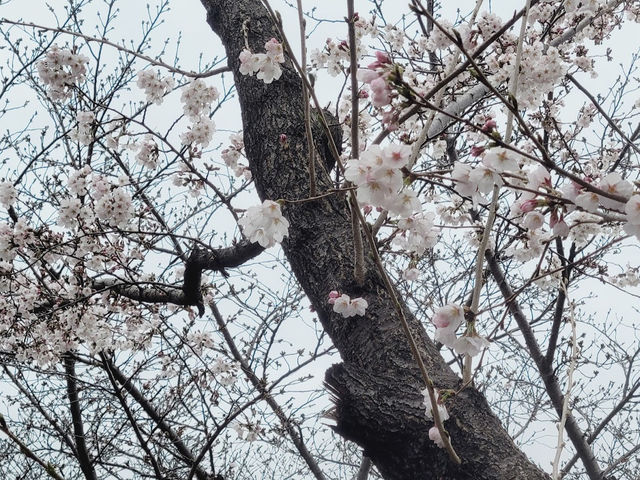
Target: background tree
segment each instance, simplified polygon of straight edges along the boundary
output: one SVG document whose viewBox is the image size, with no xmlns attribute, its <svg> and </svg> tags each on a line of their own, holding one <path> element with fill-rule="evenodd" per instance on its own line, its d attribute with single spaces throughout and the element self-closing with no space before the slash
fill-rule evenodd
<svg viewBox="0 0 640 480">
<path fill-rule="evenodd" d="M 0 343 L 6 406 L 1 418 L 3 473 L 20 478 L 298 478 L 411 478 L 494 479 L 564 477 L 599 479 L 638 477 L 638 338 L 632 322 L 597 318 L 602 310 L 584 293 L 594 278 L 613 291 L 627 289 L 632 299 L 638 280 L 636 266 L 620 267 L 637 243 L 640 203 L 637 187 L 636 55 L 632 53 L 621 76 L 601 94 L 585 86 L 584 72 L 597 73 L 596 61 L 616 28 L 632 29 L 640 14 L 637 2 L 526 1 L 512 16 L 483 11 L 481 1 L 454 22 L 441 15 L 433 2 L 412 1 L 401 20 L 382 3 L 347 5 L 339 36 L 308 54 L 292 46 L 298 32 L 264 1 L 203 1 L 209 23 L 226 49 L 226 63 L 216 58 L 197 72 L 161 61 L 169 52 L 152 46 L 170 2 L 149 9 L 137 43 L 117 42 L 117 3 L 70 2 L 55 26 L 2 19 L 7 59 L 3 74 L 3 169 L 0 198 L 7 214 L 0 228 L 1 289 Z M 240 104 L 243 135 L 220 135 L 227 111 Z M 322 82 L 342 85 L 329 109 L 319 102 Z M 325 27 L 326 21 L 297 5 L 301 26 Z M 538 455 L 553 464 L 540 468 L 520 451 L 535 454 L 538 443 L 556 446 Z M 332 405 L 312 375 L 331 362 L 325 378 Z M 281 242 L 286 262 L 270 249 Z M 96 32 L 86 27 L 88 19 L 98 18 Z M 182 113 L 163 118 L 162 110 Z"/>
</svg>

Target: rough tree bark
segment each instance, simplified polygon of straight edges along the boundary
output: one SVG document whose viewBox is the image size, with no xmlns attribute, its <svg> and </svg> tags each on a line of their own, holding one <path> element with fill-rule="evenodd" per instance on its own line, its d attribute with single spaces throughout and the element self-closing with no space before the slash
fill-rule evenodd
<svg viewBox="0 0 640 480">
<path fill-rule="evenodd" d="M 317 200 L 286 205 L 283 212 L 290 222 L 289 236 L 282 246 L 296 276 L 316 310 L 322 324 L 340 353 L 344 363 L 333 366 L 326 374 L 326 382 L 335 397 L 336 430 L 343 436 L 358 443 L 384 476 L 389 480 L 430 479 L 473 480 L 544 479 L 549 478 L 526 458 L 513 442 L 480 393 L 467 387 L 447 404 L 451 417 L 445 424 L 452 437 L 452 442 L 463 462 L 457 467 L 427 436 L 432 423 L 426 418 L 421 391 L 424 386 L 391 299 L 368 253 L 364 286 L 357 286 L 353 278 L 352 233 L 348 203 L 343 195 L 334 195 Z M 245 148 L 260 199 L 304 199 L 309 193 L 307 166 L 308 150 L 303 122 L 302 82 L 288 61 L 284 66 L 282 78 L 268 86 L 255 78 L 239 74 L 238 55 L 245 46 L 243 27 L 246 21 L 249 46 L 255 52 L 263 51 L 266 40 L 279 36 L 260 0 L 201 0 L 208 13 L 208 22 L 224 44 L 235 80 L 242 113 Z M 436 387 L 442 389 L 458 389 L 462 382 L 443 360 L 421 325 L 405 307 L 407 318 Z M 364 297 L 369 304 L 366 316 L 347 319 L 333 313 L 327 301 L 329 292 L 335 289 L 350 295 Z M 321 173 L 318 179 L 319 192 L 331 186 L 329 178 Z M 279 140 L 281 133 L 287 136 L 286 147 Z"/>
</svg>

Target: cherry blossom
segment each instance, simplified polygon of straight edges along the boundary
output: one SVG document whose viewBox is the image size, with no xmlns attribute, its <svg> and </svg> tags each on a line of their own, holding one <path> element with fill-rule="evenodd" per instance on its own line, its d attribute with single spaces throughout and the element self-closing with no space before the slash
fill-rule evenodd
<svg viewBox="0 0 640 480">
<path fill-rule="evenodd" d="M 15 188 L 11 182 L 3 181 L 0 184 L 0 204 L 6 208 L 10 207 L 15 203 L 17 196 L 17 192 Z"/>
<path fill-rule="evenodd" d="M 359 80 L 369 84 L 372 92 L 372 104 L 377 107 L 381 107 L 391 103 L 392 92 L 388 84 L 388 79 L 390 71 L 391 62 L 388 56 L 384 52 L 376 51 L 376 56 L 377 60 L 369 65 L 367 69 L 360 69 L 357 74 Z"/>
<path fill-rule="evenodd" d="M 354 316 L 364 316 L 368 303 L 366 300 L 360 297 L 351 299 L 351 297 L 345 294 L 341 294 L 334 290 L 329 293 L 328 303 L 333 305 L 333 311 L 340 314 L 345 318 L 348 318 Z"/>
<path fill-rule="evenodd" d="M 488 150 L 485 154 L 483 161 L 484 164 L 497 172 L 504 172 L 508 171 L 513 172 L 518 171 L 520 167 L 518 163 L 519 155 L 511 151 L 504 148 L 499 147 Z"/>
<path fill-rule="evenodd" d="M 622 179 L 621 175 L 616 171 L 605 176 L 598 184 L 598 188 L 607 192 L 613 195 L 617 195 L 626 198 L 630 197 L 633 191 L 633 187 L 631 183 L 626 180 Z M 622 209 L 624 205 L 620 202 L 600 195 L 600 201 L 601 205 L 607 208 L 618 209 Z"/>
<path fill-rule="evenodd" d="M 404 280 L 411 281 L 417 281 L 420 276 L 420 272 L 417 268 L 413 267 L 407 269 L 402 272 L 402 277 Z"/>
<path fill-rule="evenodd" d="M 136 160 L 142 165 L 146 167 L 151 169 L 155 169 L 157 165 L 158 155 L 158 146 L 151 136 L 147 135 L 138 146 L 138 152 L 136 156 Z"/>
<path fill-rule="evenodd" d="M 427 249 L 431 248 L 437 243 L 438 239 L 439 230 L 435 227 L 433 222 L 435 215 L 430 212 L 425 212 L 408 217 L 400 219 L 397 226 L 402 233 L 394 238 L 394 243 L 407 251 L 420 255 L 424 253 Z"/>
<path fill-rule="evenodd" d="M 486 338 L 482 337 L 476 335 L 470 336 L 465 335 L 457 338 L 453 345 L 455 352 L 460 355 L 467 354 L 473 357 L 481 353 L 483 349 L 487 348 L 490 344 Z"/>
<path fill-rule="evenodd" d="M 585 191 L 575 197 L 574 201 L 575 205 L 589 212 L 597 212 L 599 205 L 599 195 L 593 192 Z"/>
<path fill-rule="evenodd" d="M 531 230 L 536 230 L 540 228 L 544 225 L 544 217 L 541 213 L 533 211 L 529 211 L 525 216 L 522 222 L 522 226 Z"/>
<path fill-rule="evenodd" d="M 70 134 L 70 137 L 75 140 L 84 145 L 89 145 L 93 140 L 93 128 L 95 121 L 95 114 L 90 111 L 79 111 L 76 116 L 77 126 Z"/>
<path fill-rule="evenodd" d="M 441 400 L 441 394 L 437 389 L 435 392 L 436 396 L 438 413 L 440 417 L 441 421 L 447 421 L 450 417 L 446 407 Z M 433 411 L 428 388 L 426 388 L 422 390 L 423 400 L 423 404 L 426 408 L 425 413 L 428 419 L 433 419 Z"/>
<path fill-rule="evenodd" d="M 219 92 L 215 87 L 206 85 L 202 79 L 196 79 L 182 89 L 181 98 L 185 115 L 193 119 L 196 119 L 202 116 L 210 113 L 212 103 L 219 98 Z"/>
<path fill-rule="evenodd" d="M 244 217 L 239 220 L 238 223 L 247 237 L 253 242 L 257 242 L 263 247 L 268 248 L 276 244 L 281 242 L 288 233 L 289 221 L 282 215 L 280 204 L 270 200 L 266 200 L 259 206 L 249 207 Z"/>
<path fill-rule="evenodd" d="M 112 186 L 107 193 L 101 194 L 95 203 L 95 211 L 97 218 L 109 225 L 124 228 L 133 214 L 132 197 L 123 186 Z"/>
<path fill-rule="evenodd" d="M 407 217 L 421 210 L 421 206 L 414 191 L 408 187 L 404 186 L 403 175 L 400 169 L 406 165 L 410 154 L 410 149 L 404 145 L 390 145 L 383 148 L 378 145 L 373 145 L 362 153 L 359 159 L 349 161 L 345 170 L 345 178 L 357 186 L 357 196 L 360 203 L 384 208 L 394 215 L 402 217 Z"/>
<path fill-rule="evenodd" d="M 151 70 L 144 70 L 137 73 L 137 86 L 142 89 L 143 89 L 146 95 L 146 101 L 158 105 L 162 104 L 165 95 L 166 95 L 175 87 L 175 82 L 172 77 L 168 76 L 161 78 L 159 72 L 155 72 Z"/>
<path fill-rule="evenodd" d="M 43 83 L 48 86 L 50 95 L 53 100 L 63 100 L 70 97 L 73 86 L 84 80 L 86 72 L 86 64 L 89 60 L 86 56 L 74 53 L 66 49 L 62 49 L 56 45 L 52 45 L 47 51 L 45 58 L 36 63 L 38 74 Z"/>
<path fill-rule="evenodd" d="M 184 145 L 198 144 L 204 147 L 208 146 L 213 136 L 215 129 L 215 123 L 207 117 L 203 116 L 197 119 L 188 129 L 187 131 L 179 136 Z"/>
<path fill-rule="evenodd" d="M 274 80 L 278 80 L 282 74 L 280 66 L 285 60 L 282 45 L 275 39 L 273 38 L 265 43 L 266 54 L 261 53 L 255 54 L 246 48 L 240 53 L 239 58 L 240 66 L 239 70 L 242 75 L 251 75 L 256 74 L 257 78 L 261 80 L 266 84 L 271 84 Z"/>
<path fill-rule="evenodd" d="M 456 338 L 456 331 L 463 322 L 464 320 L 464 312 L 463 308 L 455 304 L 449 304 L 439 308 L 434 314 L 432 318 L 432 322 L 436 327 L 436 331 L 434 337 L 435 340 L 451 348 L 454 346 Z"/>
<path fill-rule="evenodd" d="M 435 425 L 430 428 L 428 433 L 429 439 L 433 441 L 438 447 L 443 448 L 444 448 L 444 442 L 438 429 Z"/>
</svg>

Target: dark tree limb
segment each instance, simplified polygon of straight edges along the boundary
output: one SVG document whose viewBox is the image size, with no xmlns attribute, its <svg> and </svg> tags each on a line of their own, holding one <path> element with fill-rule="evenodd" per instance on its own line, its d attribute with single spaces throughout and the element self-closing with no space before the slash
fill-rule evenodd
<svg viewBox="0 0 640 480">
<path fill-rule="evenodd" d="M 36 453 L 32 450 L 14 434 L 10 430 L 8 425 L 2 414 L 0 414 L 0 431 L 4 433 L 7 437 L 17 445 L 23 455 L 37 463 L 44 469 L 48 476 L 56 480 L 65 480 L 62 476 L 57 473 L 54 465 L 46 462 L 36 455 Z"/>
<path fill-rule="evenodd" d="M 182 287 L 145 283 L 134 284 L 110 279 L 98 279 L 93 282 L 93 289 L 98 290 L 109 289 L 117 294 L 139 302 L 152 303 L 167 303 L 185 306 L 196 306 L 201 317 L 204 313 L 204 307 L 201 290 L 202 271 L 207 270 L 220 271 L 226 278 L 228 274 L 225 269 L 239 266 L 260 254 L 265 249 L 257 243 L 243 241 L 231 247 L 215 250 L 196 248 L 190 254 L 185 264 L 184 278 Z"/>
<path fill-rule="evenodd" d="M 532 329 L 518 302 L 514 298 L 514 294 L 496 258 L 491 252 L 487 250 L 486 257 L 489 270 L 496 281 L 509 310 L 523 336 L 529 353 L 537 368 L 546 390 L 548 396 L 559 417 L 562 417 L 564 398 L 558 380 L 555 375 L 551 364 L 546 359 L 541 351 Z M 573 415 L 569 410 L 566 417 L 565 429 L 591 480 L 600 480 L 603 475 L 591 448 Z"/>
<path fill-rule="evenodd" d="M 105 354 L 101 352 L 100 356 L 103 362 L 105 370 L 114 390 L 114 394 L 118 399 L 136 436 L 141 447 L 145 452 L 148 460 L 151 464 L 155 474 L 155 480 L 164 480 L 165 478 L 155 456 L 149 447 L 148 442 L 144 439 L 137 422 L 127 404 L 127 402 L 120 390 L 111 370 Z"/>
<path fill-rule="evenodd" d="M 549 478 L 527 459 L 515 445 L 492 412 L 483 396 L 473 388 L 464 389 L 446 404 L 453 417 L 445 423 L 462 462 L 458 467 L 428 437 L 428 430 L 434 424 L 426 418 L 422 392 L 424 386 L 388 291 L 372 259 L 369 246 L 365 245 L 364 283 L 359 287 L 354 279 L 352 252 L 353 237 L 347 201 L 344 195 L 338 194 L 304 202 L 288 203 L 283 212 L 290 222 L 289 237 L 281 244 L 294 273 L 316 310 L 324 328 L 341 354 L 343 362 L 327 371 L 326 382 L 335 399 L 336 431 L 346 438 L 357 442 L 385 478 L 395 480 L 415 479 L 500 480 L 519 478 L 540 480 Z M 245 46 L 242 26 L 246 21 L 249 47 L 255 52 L 263 51 L 266 40 L 277 36 L 277 30 L 259 0 L 201 0 L 208 13 L 208 21 L 224 44 L 234 76 L 242 113 L 245 148 L 260 199 L 305 199 L 309 190 L 307 164 L 309 151 L 304 130 L 304 106 L 302 102 L 302 82 L 289 62 L 284 64 L 282 78 L 268 86 L 255 78 L 239 74 L 238 55 Z M 419 351 L 437 388 L 459 390 L 461 381 L 443 360 L 421 324 L 405 307 L 404 311 Z M 329 292 L 334 289 L 366 299 L 369 304 L 366 316 L 347 319 L 334 313 L 327 301 Z M 317 180 L 318 194 L 333 187 L 328 176 L 319 174 Z M 287 136 L 287 149 L 279 143 L 281 133 Z"/>
<path fill-rule="evenodd" d="M 82 417 L 82 411 L 80 405 L 80 401 L 75 370 L 75 361 L 71 355 L 67 353 L 63 358 L 66 376 L 67 390 L 72 421 L 78 462 L 84 475 L 87 480 L 97 480 L 95 470 L 87 448 Z"/>
</svg>

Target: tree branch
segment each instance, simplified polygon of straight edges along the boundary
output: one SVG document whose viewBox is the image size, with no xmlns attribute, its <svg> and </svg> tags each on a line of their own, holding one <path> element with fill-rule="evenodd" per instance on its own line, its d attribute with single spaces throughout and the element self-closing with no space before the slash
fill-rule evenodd
<svg viewBox="0 0 640 480">
<path fill-rule="evenodd" d="M 67 394 L 69 401 L 78 460 L 81 469 L 84 475 L 87 480 L 98 480 L 87 448 L 81 410 L 75 370 L 75 361 L 69 353 L 66 353 L 63 358 L 65 370 L 67 386 Z"/>
<path fill-rule="evenodd" d="M 243 241 L 234 246 L 215 250 L 200 248 L 193 249 L 185 264 L 183 287 L 145 283 L 133 284 L 111 279 L 96 279 L 93 283 L 94 290 L 112 290 L 117 294 L 137 301 L 149 303 L 167 303 L 185 306 L 196 306 L 201 317 L 204 313 L 204 306 L 202 298 L 201 285 L 202 271 L 207 270 L 220 271 L 225 277 L 229 275 L 225 269 L 239 266 L 260 254 L 265 249 L 257 243 Z"/>
<path fill-rule="evenodd" d="M 103 355 L 103 365 L 105 369 L 107 368 L 115 380 L 131 395 L 158 427 L 169 439 L 176 448 L 180 455 L 178 456 L 187 466 L 192 467 L 195 463 L 195 458 L 190 450 L 178 435 L 171 427 L 164 418 L 149 401 L 135 386 L 130 379 L 125 376 L 112 361 Z M 209 476 L 200 466 L 196 466 L 195 471 L 198 480 L 208 480 Z"/>
<path fill-rule="evenodd" d="M 215 303 L 211 303 L 210 306 L 217 324 L 225 339 L 234 359 L 239 363 L 244 374 L 251 383 L 258 391 L 278 418 L 282 426 L 286 430 L 299 453 L 306 463 L 314 476 L 318 480 L 327 480 L 320 467 L 307 448 L 302 437 L 294 427 L 293 423 L 286 415 L 267 388 L 265 382 L 256 375 L 238 349 L 233 338 L 229 332 L 223 319 Z"/>
<path fill-rule="evenodd" d="M 0 414 L 0 430 L 8 436 L 19 448 L 20 452 L 43 467 L 50 477 L 56 480 L 64 480 L 64 478 L 56 472 L 55 467 L 50 463 L 46 463 L 41 459 L 25 444 L 11 432 L 2 414 Z"/>
<path fill-rule="evenodd" d="M 557 380 L 550 365 L 546 360 L 540 349 L 534 334 L 519 304 L 514 298 L 513 293 L 500 266 L 492 252 L 486 251 L 486 257 L 489 270 L 496 281 L 511 314 L 514 318 L 524 338 L 528 351 L 538 370 L 552 404 L 559 417 L 562 415 L 564 398 Z M 566 430 L 591 480 L 602 480 L 602 472 L 584 435 L 571 412 L 567 412 Z"/>
</svg>

